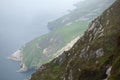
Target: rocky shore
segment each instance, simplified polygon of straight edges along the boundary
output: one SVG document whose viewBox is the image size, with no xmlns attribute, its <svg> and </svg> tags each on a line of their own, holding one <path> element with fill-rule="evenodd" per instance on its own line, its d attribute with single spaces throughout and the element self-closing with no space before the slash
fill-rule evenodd
<svg viewBox="0 0 120 80">
<path fill-rule="evenodd" d="M 21 68 L 16 72 L 26 72 L 28 69 L 24 63 L 22 62 L 21 61 L 20 66 Z"/>
<path fill-rule="evenodd" d="M 23 53 L 22 55 L 21 50 L 17 50 L 17 51 L 12 54 L 12 55 L 7 58 L 14 61 L 22 61 Z"/>
<path fill-rule="evenodd" d="M 21 50 L 17 50 L 17 51 L 12 54 L 12 55 L 7 58 L 10 60 L 20 62 L 20 69 L 16 72 L 26 72 L 28 70 L 26 66 L 23 61 L 23 55 Z"/>
</svg>

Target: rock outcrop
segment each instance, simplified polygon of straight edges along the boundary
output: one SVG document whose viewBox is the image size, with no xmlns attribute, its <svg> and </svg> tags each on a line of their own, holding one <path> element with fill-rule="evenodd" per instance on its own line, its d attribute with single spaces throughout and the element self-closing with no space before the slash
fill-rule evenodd
<svg viewBox="0 0 120 80">
<path fill-rule="evenodd" d="M 14 61 L 21 61 L 23 57 L 23 53 L 22 55 L 21 50 L 18 50 L 9 57 L 7 58 Z"/>
<path fill-rule="evenodd" d="M 26 72 L 28 69 L 25 64 L 21 61 L 20 66 L 21 68 L 16 72 Z"/>
<path fill-rule="evenodd" d="M 60 50 L 58 51 L 54 54 L 54 58 L 58 57 L 60 55 L 65 51 L 66 51 L 70 50 L 77 41 L 78 40 L 80 39 L 80 36 L 79 36 L 74 39 L 64 47 Z"/>
<path fill-rule="evenodd" d="M 10 60 L 20 62 L 20 69 L 16 72 L 26 72 L 28 69 L 24 63 L 23 60 L 23 54 L 21 50 L 17 50 L 17 51 L 13 53 L 10 57 L 7 58 L 10 59 Z"/>
<path fill-rule="evenodd" d="M 72 43 L 71 41 L 81 34 L 85 33 L 84 32 L 88 27 L 88 23 L 99 15 L 115 1 L 116 0 L 89 0 L 85 2 L 79 2 L 75 5 L 76 7 L 76 8 L 72 10 L 67 14 L 63 16 L 62 16 L 56 20 L 52 21 L 53 22 L 48 23 L 48 26 L 51 31 L 48 33 L 44 35 L 38 37 L 27 43 L 21 49 L 22 54 L 23 52 L 23 60 L 22 62 L 26 65 L 28 69 L 39 68 L 41 65 L 46 63 L 52 60 L 57 56 L 58 56 L 65 51 L 69 50 L 72 46 L 74 44 L 74 40 Z M 101 56 L 97 51 L 97 56 Z M 99 35 L 102 36 L 103 34 Z M 97 34 L 96 35 L 97 37 Z M 100 49 L 101 51 L 101 48 Z"/>
<path fill-rule="evenodd" d="M 109 8 L 94 20 L 90 23 L 89 27 L 85 32 L 83 36 L 79 39 L 69 51 L 65 51 L 58 57 L 49 63 L 42 65 L 41 68 L 36 71 L 37 72 L 33 74 L 30 80 L 120 80 L 120 38 L 120 0 L 116 0 L 116 2 Z"/>
</svg>

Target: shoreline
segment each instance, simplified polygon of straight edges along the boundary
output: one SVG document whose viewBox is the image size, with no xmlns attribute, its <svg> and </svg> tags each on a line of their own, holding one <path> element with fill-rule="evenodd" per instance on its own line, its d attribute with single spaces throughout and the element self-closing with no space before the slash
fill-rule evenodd
<svg viewBox="0 0 120 80">
<path fill-rule="evenodd" d="M 23 54 L 20 49 L 18 50 L 11 55 L 6 59 L 8 59 L 12 61 L 20 62 L 20 69 L 15 72 L 26 72 L 28 69 L 24 63 L 23 60 Z"/>
</svg>

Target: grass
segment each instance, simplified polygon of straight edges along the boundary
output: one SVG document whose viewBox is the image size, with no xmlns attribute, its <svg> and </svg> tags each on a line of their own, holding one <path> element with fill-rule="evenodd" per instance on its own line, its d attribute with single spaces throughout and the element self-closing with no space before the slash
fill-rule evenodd
<svg viewBox="0 0 120 80">
<path fill-rule="evenodd" d="M 26 46 L 22 48 L 22 51 L 24 56 L 23 60 L 27 67 L 29 68 L 40 67 L 40 65 L 48 62 L 54 58 L 53 55 L 55 53 L 59 50 L 63 48 L 68 43 L 75 38 L 81 34 L 83 34 L 86 29 L 87 29 L 88 23 L 84 22 L 73 22 L 72 24 L 63 26 L 64 27 L 59 28 L 56 30 L 54 30 L 47 34 L 43 35 L 39 37 L 38 37 L 25 45 Z M 49 53 L 45 54 L 42 53 L 45 48 L 49 48 Z M 53 41 L 52 42 L 49 40 L 53 39 Z"/>
</svg>

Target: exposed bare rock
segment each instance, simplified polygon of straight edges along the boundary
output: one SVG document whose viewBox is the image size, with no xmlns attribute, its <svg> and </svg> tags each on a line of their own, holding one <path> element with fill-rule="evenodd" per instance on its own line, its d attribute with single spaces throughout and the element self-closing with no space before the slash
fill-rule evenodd
<svg viewBox="0 0 120 80">
<path fill-rule="evenodd" d="M 79 36 L 74 39 L 64 47 L 60 50 L 55 53 L 54 56 L 54 57 L 58 57 L 60 55 L 65 51 L 66 51 L 70 50 L 73 46 L 80 38 L 80 36 Z"/>
<path fill-rule="evenodd" d="M 22 61 L 20 64 L 21 68 L 16 72 L 26 72 L 28 70 L 26 66 Z"/>
<path fill-rule="evenodd" d="M 26 72 L 28 70 L 26 66 L 23 61 L 23 54 L 21 50 L 18 50 L 9 57 L 7 58 L 11 60 L 20 62 L 20 69 L 16 72 Z"/>
<path fill-rule="evenodd" d="M 21 61 L 23 57 L 23 53 L 22 55 L 21 50 L 18 50 L 9 57 L 7 58 L 14 61 Z"/>
<path fill-rule="evenodd" d="M 46 68 L 41 71 L 39 69 L 37 72 L 33 74 L 30 80 L 120 80 L 120 0 L 116 0 L 116 2 L 101 15 L 96 18 L 95 20 L 90 23 L 89 27 L 85 32 L 83 36 L 79 39 L 77 41 L 68 51 L 65 51 L 60 55 L 52 61 L 44 65 L 42 65 Z"/>
</svg>

